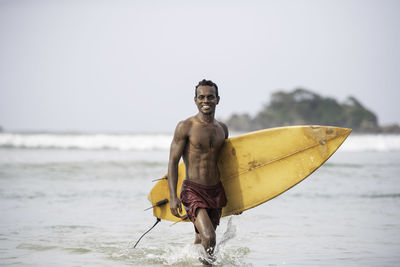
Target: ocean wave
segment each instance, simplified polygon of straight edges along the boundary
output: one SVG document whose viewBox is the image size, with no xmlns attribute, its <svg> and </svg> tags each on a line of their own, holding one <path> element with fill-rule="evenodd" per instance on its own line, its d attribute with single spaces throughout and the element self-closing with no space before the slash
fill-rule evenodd
<svg viewBox="0 0 400 267">
<path fill-rule="evenodd" d="M 27 134 L 5 133 L 0 133 L 0 147 L 19 148 L 44 149 L 72 149 L 95 150 L 105 150 L 103 149 L 126 151 L 165 151 L 169 149 L 172 138 L 172 134 L 54 134 L 50 133 L 40 134 Z M 356 152 L 363 151 L 374 151 L 378 152 L 395 151 L 400 151 L 400 135 L 371 135 L 363 135 L 351 134 L 340 148 L 340 151 L 352 151 Z"/>
<path fill-rule="evenodd" d="M 127 151 L 131 150 L 136 151 L 147 151 L 168 150 L 173 136 L 166 134 L 83 134 L 24 134 L 2 133 L 0 135 L 0 147 L 23 148 L 38 148 L 47 149 L 51 148 L 58 149 L 73 149 L 96 150 L 100 150 L 105 149 Z"/>
<path fill-rule="evenodd" d="M 396 151 L 400 151 L 400 135 L 393 135 L 375 134 L 377 135 L 369 134 L 362 134 L 356 135 L 358 134 L 351 134 L 345 141 L 340 148 L 341 151 L 361 152 L 364 151 L 381 152 Z"/>
</svg>

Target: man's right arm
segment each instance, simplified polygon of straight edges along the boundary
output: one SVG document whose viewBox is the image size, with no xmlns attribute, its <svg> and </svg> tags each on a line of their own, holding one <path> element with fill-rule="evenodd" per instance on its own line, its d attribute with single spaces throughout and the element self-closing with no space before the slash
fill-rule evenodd
<svg viewBox="0 0 400 267">
<path fill-rule="evenodd" d="M 171 145 L 170 150 L 170 154 L 168 168 L 168 180 L 170 195 L 170 203 L 171 213 L 177 217 L 181 217 L 178 212 L 182 212 L 181 203 L 177 196 L 178 167 L 179 160 L 183 154 L 184 148 L 185 148 L 188 136 L 188 130 L 187 121 L 183 121 L 177 124 Z"/>
</svg>

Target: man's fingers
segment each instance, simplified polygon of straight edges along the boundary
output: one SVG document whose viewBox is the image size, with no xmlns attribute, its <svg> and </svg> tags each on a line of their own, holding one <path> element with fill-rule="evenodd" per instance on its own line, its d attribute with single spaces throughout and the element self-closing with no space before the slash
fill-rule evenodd
<svg viewBox="0 0 400 267">
<path fill-rule="evenodd" d="M 179 214 L 177 209 L 176 208 L 172 208 L 174 209 L 171 209 L 171 213 L 176 217 L 181 218 L 180 214 Z"/>
</svg>

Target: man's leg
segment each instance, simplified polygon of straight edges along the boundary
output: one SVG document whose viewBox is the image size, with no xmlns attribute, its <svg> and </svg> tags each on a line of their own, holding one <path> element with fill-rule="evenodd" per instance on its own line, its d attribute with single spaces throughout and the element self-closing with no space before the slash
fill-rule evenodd
<svg viewBox="0 0 400 267">
<path fill-rule="evenodd" d="M 198 235 L 200 239 L 201 240 L 199 240 L 208 254 L 212 256 L 216 242 L 215 227 L 212 222 L 208 215 L 207 210 L 201 208 L 196 211 L 196 213 L 197 213 L 194 224 L 200 234 L 196 235 L 196 239 L 195 244 L 197 240 Z"/>
</svg>

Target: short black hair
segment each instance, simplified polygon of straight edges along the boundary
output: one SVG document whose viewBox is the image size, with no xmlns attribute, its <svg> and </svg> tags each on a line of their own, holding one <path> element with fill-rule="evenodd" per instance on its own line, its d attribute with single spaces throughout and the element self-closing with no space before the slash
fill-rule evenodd
<svg viewBox="0 0 400 267">
<path fill-rule="evenodd" d="M 215 83 L 210 80 L 206 80 L 205 79 L 201 80 L 195 88 L 195 97 L 197 97 L 197 88 L 200 86 L 212 86 L 214 87 L 216 91 L 216 94 L 217 98 L 219 96 L 218 93 L 218 87 Z"/>
</svg>

